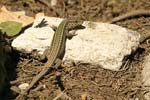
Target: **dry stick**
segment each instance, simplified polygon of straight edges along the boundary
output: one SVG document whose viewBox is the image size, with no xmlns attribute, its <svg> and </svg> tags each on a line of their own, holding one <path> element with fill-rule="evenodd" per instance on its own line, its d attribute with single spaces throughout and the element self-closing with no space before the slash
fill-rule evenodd
<svg viewBox="0 0 150 100">
<path fill-rule="evenodd" d="M 148 34 L 144 34 L 144 35 L 140 37 L 140 43 L 142 43 L 146 41 L 146 40 L 150 38 L 150 33 L 146 33 Z"/>
<path fill-rule="evenodd" d="M 15 86 L 11 87 L 10 90 L 14 91 L 12 92 L 20 93 L 19 89 Z"/>
<path fill-rule="evenodd" d="M 150 45 L 150 39 L 148 40 L 146 40 L 146 43 L 149 47 Z"/>
<path fill-rule="evenodd" d="M 53 100 L 57 100 L 58 99 L 63 95 L 64 95 L 64 91 L 60 91 L 62 92 L 53 99 Z"/>
<path fill-rule="evenodd" d="M 49 8 L 51 7 L 50 3 L 46 0 L 36 0 L 38 1 Z"/>
<path fill-rule="evenodd" d="M 34 71 L 25 70 L 25 68 L 24 68 L 32 59 L 28 60 L 23 64 L 23 65 L 21 69 L 26 73 L 32 73 Z"/>
<path fill-rule="evenodd" d="M 66 90 L 62 91 L 61 92 L 61 93 L 56 96 L 53 100 L 58 100 L 62 95 L 63 97 L 63 95 L 67 97 L 67 99 L 72 100 L 74 100 L 72 98 L 68 96 L 65 92 Z"/>
<path fill-rule="evenodd" d="M 109 22 L 107 23 L 115 23 L 119 21 L 127 19 L 132 17 L 143 16 L 150 16 L 150 10 L 135 10 L 130 12 L 129 12 L 125 14 L 121 15 L 117 17 L 116 17 Z"/>
<path fill-rule="evenodd" d="M 24 79 L 19 79 L 12 81 L 10 81 L 10 84 L 13 85 L 19 82 L 24 81 L 30 80 L 34 77 L 28 77 Z"/>
<path fill-rule="evenodd" d="M 61 1 L 63 6 L 62 12 L 63 10 L 64 18 L 66 16 L 65 13 L 66 6 L 64 1 L 63 0 Z"/>
<path fill-rule="evenodd" d="M 38 91 L 45 87 L 44 85 L 40 85 L 34 89 L 32 90 L 34 91 Z"/>
</svg>

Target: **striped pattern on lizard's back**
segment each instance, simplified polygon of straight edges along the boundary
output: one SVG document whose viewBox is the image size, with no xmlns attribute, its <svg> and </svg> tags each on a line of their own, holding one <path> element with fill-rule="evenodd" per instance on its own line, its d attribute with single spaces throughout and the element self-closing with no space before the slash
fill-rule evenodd
<svg viewBox="0 0 150 100">
<path fill-rule="evenodd" d="M 24 91 L 20 94 L 24 94 L 30 90 L 44 75 L 48 73 L 48 72 L 51 67 L 55 67 L 56 59 L 60 59 L 62 60 L 64 54 L 66 41 L 67 35 L 70 29 L 74 28 L 75 27 L 79 26 L 84 22 L 82 21 L 73 21 L 63 20 L 59 25 L 53 37 L 49 51 L 46 53 L 48 53 L 47 56 L 48 60 L 46 64 L 44 65 L 42 70 L 39 74 L 34 77 L 30 84 L 25 91 Z M 18 97 L 19 99 L 19 96 Z"/>
</svg>

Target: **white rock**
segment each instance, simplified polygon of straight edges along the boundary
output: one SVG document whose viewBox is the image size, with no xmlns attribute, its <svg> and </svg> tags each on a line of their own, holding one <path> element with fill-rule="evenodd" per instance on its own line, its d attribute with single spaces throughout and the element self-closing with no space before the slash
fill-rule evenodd
<svg viewBox="0 0 150 100">
<path fill-rule="evenodd" d="M 84 22 L 83 26 L 87 27 L 85 29 L 81 29 L 76 31 L 77 36 L 73 37 L 72 39 L 67 41 L 66 46 L 66 51 L 65 55 L 64 60 L 66 60 L 70 59 L 75 61 L 81 61 L 87 63 L 96 64 L 100 65 L 104 68 L 114 70 L 119 70 L 120 66 L 122 65 L 122 61 L 126 55 L 130 55 L 131 51 L 136 49 L 137 46 L 138 48 L 140 35 L 137 32 L 126 29 L 116 25 L 105 23 Z M 26 51 L 30 51 L 34 49 L 36 49 L 41 53 L 44 51 L 45 47 L 49 46 L 51 40 L 53 35 L 53 31 L 48 26 L 41 28 L 33 28 L 39 23 L 40 23 L 43 18 L 48 21 L 49 26 L 58 26 L 62 19 L 51 17 L 42 17 L 42 18 L 35 20 L 33 27 L 26 30 L 25 33 L 20 36 L 15 40 L 13 41 L 12 46 L 17 48 L 18 49 L 23 49 Z M 42 39 L 39 38 L 41 37 Z"/>
<path fill-rule="evenodd" d="M 70 58 L 78 61 L 82 61 L 102 65 L 103 68 L 114 70 L 119 70 L 120 66 L 122 65 L 122 61 L 125 56 L 130 54 L 132 50 L 135 50 L 139 43 L 139 34 L 136 33 L 136 32 L 129 30 L 126 29 L 119 26 L 105 23 L 94 23 L 86 22 L 82 25 L 86 26 L 86 29 L 77 31 L 78 36 L 75 36 L 71 41 L 67 41 L 66 49 L 67 51 L 65 57 L 66 59 L 70 59 Z"/>
<path fill-rule="evenodd" d="M 19 85 L 18 88 L 22 90 L 24 90 L 30 85 L 27 83 L 23 83 Z"/>
<path fill-rule="evenodd" d="M 46 47 L 49 46 L 51 41 L 53 37 L 54 32 L 51 27 L 46 26 L 46 27 L 39 28 L 35 28 L 33 27 L 29 28 L 26 30 L 25 31 L 25 32 L 18 37 L 12 42 L 12 46 L 18 50 L 24 50 L 29 53 L 30 51 L 31 53 L 31 51 L 36 49 L 40 53 L 42 54 Z"/>
</svg>

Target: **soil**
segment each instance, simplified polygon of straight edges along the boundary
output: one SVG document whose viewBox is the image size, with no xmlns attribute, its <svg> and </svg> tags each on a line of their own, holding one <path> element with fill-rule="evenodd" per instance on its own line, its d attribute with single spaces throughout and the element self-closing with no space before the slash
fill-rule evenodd
<svg viewBox="0 0 150 100">
<path fill-rule="evenodd" d="M 129 56 L 125 67 L 126 69 L 122 71 L 112 71 L 101 68 L 98 66 L 94 66 L 87 64 L 83 64 L 63 63 L 62 66 L 56 69 L 49 73 L 41 80 L 39 82 L 34 88 L 36 88 L 44 85 L 44 87 L 38 90 L 32 89 L 26 97 L 25 96 L 26 100 L 145 100 L 144 95 L 145 91 L 142 86 L 142 79 L 141 72 L 143 68 L 142 64 L 144 60 L 144 56 L 148 55 L 150 48 L 148 44 L 144 42 L 133 56 Z M 150 10 L 150 4 L 149 0 L 59 0 L 55 6 L 51 6 L 50 0 L 0 0 L 0 6 L 5 5 L 9 10 L 14 11 L 25 10 L 28 16 L 35 16 L 36 13 L 43 12 L 48 16 L 58 17 L 72 19 L 77 19 L 100 22 L 105 22 L 111 20 L 115 17 L 137 9 L 143 9 Z M 12 52 L 11 56 L 13 64 L 7 68 L 8 73 L 7 77 L 8 85 L 7 84 L 1 100 L 13 100 L 17 97 L 18 93 L 11 90 L 10 87 L 12 88 L 18 87 L 19 84 L 24 82 L 24 83 L 28 82 L 29 83 L 36 74 L 41 70 L 41 66 L 45 63 L 35 59 L 31 55 L 16 51 Z M 116 24 L 136 31 L 142 34 L 146 34 L 150 33 L 150 17 L 146 16 L 140 16 L 136 17 L 117 22 Z M 9 81 L 13 81 L 15 80 L 20 80 L 14 83 L 10 84 L 9 85 Z M 46 3 L 42 1 L 48 2 Z"/>
</svg>

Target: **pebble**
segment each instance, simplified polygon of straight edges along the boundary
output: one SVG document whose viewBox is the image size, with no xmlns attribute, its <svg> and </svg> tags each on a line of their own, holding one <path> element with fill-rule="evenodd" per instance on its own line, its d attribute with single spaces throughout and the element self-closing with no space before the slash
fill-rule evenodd
<svg viewBox="0 0 150 100">
<path fill-rule="evenodd" d="M 23 83 L 19 85 L 18 88 L 22 90 L 24 90 L 30 85 L 27 83 Z"/>
</svg>

